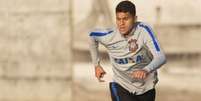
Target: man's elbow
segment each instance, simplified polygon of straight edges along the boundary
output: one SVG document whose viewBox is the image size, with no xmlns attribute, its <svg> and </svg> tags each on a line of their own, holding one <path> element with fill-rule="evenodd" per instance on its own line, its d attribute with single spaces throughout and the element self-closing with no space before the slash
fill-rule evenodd
<svg viewBox="0 0 201 101">
<path fill-rule="evenodd" d="M 161 54 L 160 58 L 161 64 L 162 65 L 164 65 L 167 61 L 165 54 Z"/>
</svg>

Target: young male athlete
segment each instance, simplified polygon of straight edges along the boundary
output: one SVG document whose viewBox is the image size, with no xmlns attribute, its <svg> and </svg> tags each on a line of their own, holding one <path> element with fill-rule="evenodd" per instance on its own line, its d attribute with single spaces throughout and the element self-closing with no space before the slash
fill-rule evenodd
<svg viewBox="0 0 201 101">
<path fill-rule="evenodd" d="M 113 67 L 112 69 L 114 73 L 113 78 L 113 82 L 110 83 L 110 88 L 112 99 L 112 101 L 155 101 L 155 86 L 158 80 L 157 77 L 157 69 L 161 67 L 165 63 L 166 59 L 157 39 L 155 36 L 153 31 L 149 25 L 145 23 L 137 21 L 135 5 L 131 2 L 127 0 L 119 3 L 116 7 L 116 22 L 117 28 L 111 28 L 100 30 L 95 30 L 90 33 L 90 50 L 93 63 L 95 67 L 95 77 L 101 82 L 105 80 L 101 80 L 106 73 L 100 63 L 98 48 L 98 45 L 101 44 L 106 47 L 108 53 Z"/>
</svg>

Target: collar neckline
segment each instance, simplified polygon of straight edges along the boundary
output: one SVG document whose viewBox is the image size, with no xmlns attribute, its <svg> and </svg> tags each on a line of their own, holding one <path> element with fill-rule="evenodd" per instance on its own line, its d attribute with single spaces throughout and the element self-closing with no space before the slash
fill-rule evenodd
<svg viewBox="0 0 201 101">
<path fill-rule="evenodd" d="M 136 22 L 135 22 L 132 29 L 131 30 L 128 34 L 124 36 L 125 35 L 121 35 L 125 38 L 128 38 L 134 34 L 137 28 L 137 25 L 140 23 Z"/>
</svg>

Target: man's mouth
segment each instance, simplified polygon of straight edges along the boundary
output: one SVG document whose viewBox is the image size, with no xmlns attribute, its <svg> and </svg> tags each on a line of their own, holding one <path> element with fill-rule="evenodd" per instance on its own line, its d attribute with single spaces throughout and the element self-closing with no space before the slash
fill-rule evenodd
<svg viewBox="0 0 201 101">
<path fill-rule="evenodd" d="M 119 30 L 125 30 L 125 27 L 120 27 Z"/>
</svg>

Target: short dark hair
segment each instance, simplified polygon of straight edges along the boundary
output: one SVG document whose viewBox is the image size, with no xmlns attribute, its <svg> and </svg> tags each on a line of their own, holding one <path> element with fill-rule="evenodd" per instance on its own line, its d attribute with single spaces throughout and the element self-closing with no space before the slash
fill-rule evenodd
<svg viewBox="0 0 201 101">
<path fill-rule="evenodd" d="M 116 7 L 116 13 L 121 12 L 125 12 L 126 13 L 127 12 L 134 16 L 136 16 L 136 11 L 135 4 L 130 1 L 126 0 L 125 1 L 121 1 Z"/>
</svg>

